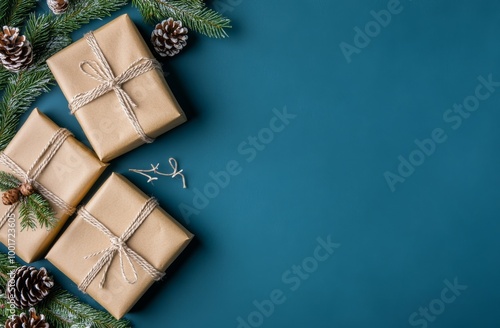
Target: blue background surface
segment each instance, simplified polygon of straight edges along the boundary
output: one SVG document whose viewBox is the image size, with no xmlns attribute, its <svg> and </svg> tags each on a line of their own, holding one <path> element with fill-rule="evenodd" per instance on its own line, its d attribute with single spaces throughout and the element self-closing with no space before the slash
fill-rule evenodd
<svg viewBox="0 0 500 328">
<path fill-rule="evenodd" d="M 152 287 L 128 316 L 136 327 L 277 327 L 498 327 L 500 321 L 497 312 L 500 299 L 498 251 L 500 246 L 499 197 L 500 90 L 497 84 L 474 112 L 463 112 L 459 126 L 459 114 L 446 112 L 456 104 L 473 103 L 480 76 L 500 82 L 500 2 L 491 0 L 473 1 L 402 0 L 385 28 L 370 22 L 375 20 L 370 12 L 385 9 L 395 1 L 341 0 L 337 1 L 257 0 L 224 0 L 212 2 L 234 21 L 229 40 L 213 40 L 191 33 L 187 49 L 164 64 L 169 83 L 190 120 L 152 143 L 114 160 L 100 182 L 113 171 L 122 173 L 146 192 L 157 197 L 164 208 L 196 235 L 195 241 L 168 271 L 168 278 Z M 67 103 L 58 86 L 35 103 L 57 123 L 71 129 L 80 140 L 86 140 L 76 120 L 68 114 Z M 128 172 L 128 168 L 147 168 L 151 162 L 167 170 L 169 156 L 177 158 L 186 175 L 190 189 L 182 190 L 180 181 L 164 178 L 152 186 L 142 177 Z M 237 161 L 241 171 L 216 193 L 211 175 L 224 170 L 229 161 Z M 429 154 L 420 157 L 415 140 L 430 139 L 435 129 L 445 135 Z M 285 109 L 295 116 L 280 132 L 269 135 L 270 120 Z M 383 174 L 399 174 L 400 157 L 418 162 L 413 171 L 407 168 L 392 190 Z M 152 26 L 143 23 L 135 8 L 127 7 L 112 16 L 129 13 L 148 40 Z M 52 269 L 61 283 L 95 306 L 93 301 L 79 294 L 74 285 L 47 262 L 38 263 Z M 315 252 L 319 239 L 336 242 L 333 254 Z M 348 62 L 341 49 L 342 41 L 354 47 L 357 40 L 359 46 Z M 90 23 L 74 35 L 75 39 L 111 20 Z M 192 204 L 196 191 L 212 193 L 205 204 Z M 364 31 L 366 25 L 372 37 L 355 40 L 357 26 Z M 181 206 L 199 206 L 194 215 L 182 214 Z M 417 314 L 410 323 L 410 315 L 430 307 L 427 319 Z M 263 138 L 256 147 L 247 143 L 250 136 Z M 455 282 L 465 286 L 453 293 L 447 286 Z M 269 307 L 271 295 L 280 303 Z M 294 272 L 294 265 L 306 267 Z M 320 255 L 323 262 L 311 258 Z"/>
</svg>

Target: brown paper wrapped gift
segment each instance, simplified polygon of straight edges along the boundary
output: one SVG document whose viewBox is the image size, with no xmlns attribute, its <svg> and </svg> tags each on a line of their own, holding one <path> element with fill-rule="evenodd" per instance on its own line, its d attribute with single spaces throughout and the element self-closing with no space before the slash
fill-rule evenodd
<svg viewBox="0 0 500 328">
<path fill-rule="evenodd" d="M 46 258 L 77 284 L 82 291 L 86 292 L 118 319 L 126 314 L 152 284 L 156 280 L 160 279 L 167 268 L 189 243 L 193 236 L 167 213 L 159 207 L 154 199 L 148 197 L 121 175 L 113 173 L 85 206 L 80 209 L 76 218 L 58 240 L 48 254 Z M 142 221 L 138 222 L 139 213 L 142 213 Z M 89 217 L 96 222 L 90 223 Z M 135 228 L 130 228 L 135 223 Z"/>
<path fill-rule="evenodd" d="M 116 19 L 49 58 L 47 62 L 70 106 L 95 151 L 100 159 L 106 162 L 123 154 L 160 135 L 186 121 L 185 116 L 167 84 L 161 70 L 140 34 L 128 15 L 123 15 Z M 100 88 L 97 96 L 81 95 Z M 95 37 L 94 49 L 90 47 L 89 39 Z M 102 58 L 95 53 L 102 51 Z M 143 69 L 147 72 L 134 72 Z M 141 129 L 144 134 L 140 134 Z"/>
<path fill-rule="evenodd" d="M 48 199 L 58 219 L 56 226 L 50 230 L 43 228 L 21 230 L 17 207 L 3 205 L 0 201 L 0 217 L 4 217 L 12 210 L 16 220 L 15 253 L 26 262 L 31 262 L 43 256 L 57 234 L 71 213 L 70 207 L 76 207 L 107 166 L 100 162 L 91 151 L 69 134 L 67 130 L 61 129 L 36 108 L 10 143 L 0 157 L 0 171 L 12 173 L 21 181 L 26 180 L 25 174 L 35 165 L 28 176 L 30 179 L 39 169 L 39 175 L 35 180 L 34 184 L 39 184 L 40 189 L 45 188 L 55 195 L 69 207 L 69 211 L 62 206 L 58 206 Z M 3 244 L 12 246 L 12 235 L 11 240 L 9 244 L 9 225 L 5 222 L 0 230 L 0 240 Z M 65 140 L 61 139 L 60 148 L 48 147 L 49 143 L 60 132 L 64 132 L 69 135 Z M 47 153 L 56 150 L 49 162 L 36 164 L 38 156 L 43 155 L 40 159 L 47 158 Z M 12 165 L 19 167 L 16 172 Z"/>
</svg>

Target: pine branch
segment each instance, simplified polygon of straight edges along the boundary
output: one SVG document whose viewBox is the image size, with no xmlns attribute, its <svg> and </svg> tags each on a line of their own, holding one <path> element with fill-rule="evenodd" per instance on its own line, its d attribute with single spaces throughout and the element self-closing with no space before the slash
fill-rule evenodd
<svg viewBox="0 0 500 328">
<path fill-rule="evenodd" d="M 17 188 L 21 183 L 15 176 L 6 172 L 2 171 L 0 171 L 0 190 L 4 192 L 10 189 Z"/>
<path fill-rule="evenodd" d="M 9 16 L 11 6 L 13 2 L 11 1 L 13 0 L 0 0 L 0 27 L 2 27 L 5 25 L 7 18 L 8 14 Z"/>
<path fill-rule="evenodd" d="M 182 21 L 184 25 L 193 30 L 211 37 L 218 38 L 223 38 L 228 36 L 225 29 L 231 28 L 230 20 L 224 17 L 218 13 L 206 7 L 203 2 L 196 0 L 132 0 L 132 2 L 139 10 L 146 21 L 153 23 L 169 17 Z"/>
<path fill-rule="evenodd" d="M 58 35 L 72 32 L 86 24 L 91 20 L 98 19 L 108 16 L 113 12 L 128 4 L 128 0 L 96 0 L 92 1 L 84 0 L 77 0 L 72 2 L 69 10 L 63 15 L 57 16 L 53 24 Z"/>
<path fill-rule="evenodd" d="M 16 133 L 20 117 L 30 107 L 32 103 L 41 93 L 49 90 L 49 84 L 52 80 L 52 75 L 46 64 L 40 66 L 14 75 L 8 80 L 8 84 L 4 92 L 2 100 L 0 103 L 0 113 L 3 113 L 0 117 L 0 150 L 4 149 Z"/>
<path fill-rule="evenodd" d="M 109 314 L 94 309 L 88 305 L 81 302 L 75 297 L 68 292 L 60 288 L 56 288 L 49 293 L 49 297 L 40 304 L 37 310 L 45 314 L 50 322 L 57 322 L 56 328 L 71 328 L 77 325 L 95 328 L 128 328 L 131 326 L 129 322 L 125 320 L 117 320 Z"/>
<path fill-rule="evenodd" d="M 35 219 L 36 219 L 28 204 L 27 205 L 27 200 L 26 198 L 22 198 L 19 202 L 20 202 L 19 209 L 19 213 L 21 229 L 24 230 L 28 228 L 32 230 L 36 230 L 36 223 Z"/>
<path fill-rule="evenodd" d="M 0 66 L 0 91 L 5 88 L 5 87 L 7 84 L 9 78 L 14 74 L 8 71 L 2 66 Z M 1 117 L 1 112 L 0 115 Z"/>
<path fill-rule="evenodd" d="M 38 222 L 39 226 L 43 228 L 50 229 L 54 227 L 57 221 L 55 214 L 52 208 L 46 199 L 38 193 L 35 193 L 25 198 L 25 202 L 21 203 L 20 213 L 21 225 L 23 230 L 28 227 L 36 230 L 36 223 L 34 228 L 29 224 L 22 225 L 25 218 L 21 213 L 21 209 L 26 206 L 28 214 L 27 220 L 31 222 L 34 220 Z"/>
<path fill-rule="evenodd" d="M 34 10 L 38 1 L 36 0 L 14 0 L 10 14 L 6 20 L 6 25 L 17 27 L 21 26 L 24 22 L 29 13 Z"/>
</svg>

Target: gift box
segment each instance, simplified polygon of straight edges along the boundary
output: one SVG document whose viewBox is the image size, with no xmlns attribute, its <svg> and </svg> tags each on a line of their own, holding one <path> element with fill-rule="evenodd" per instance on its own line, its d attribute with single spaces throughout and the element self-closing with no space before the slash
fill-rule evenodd
<svg viewBox="0 0 500 328">
<path fill-rule="evenodd" d="M 70 105 L 70 109 L 75 115 L 93 148 L 101 160 L 106 162 L 123 154 L 147 142 L 186 121 L 186 117 L 178 104 L 165 80 L 160 66 L 153 56 L 134 24 L 128 15 L 123 15 L 93 32 L 86 33 L 85 37 L 69 46 L 47 60 L 48 65 Z"/>
<path fill-rule="evenodd" d="M 155 281 L 160 279 L 167 268 L 189 243 L 194 236 L 157 205 L 156 200 L 147 196 L 121 175 L 113 173 L 100 188 L 88 203 L 78 211 L 78 215 L 48 253 L 46 258 L 77 284 L 80 290 L 87 293 L 118 319 L 125 315 Z"/>
<path fill-rule="evenodd" d="M 18 204 L 6 206 L 0 201 L 0 218 L 5 219 L 12 213 L 12 220 L 4 221 L 0 231 L 0 241 L 7 246 L 26 262 L 31 262 L 43 256 L 63 225 L 74 209 L 106 168 L 106 164 L 101 163 L 97 158 L 94 153 L 70 135 L 69 131 L 60 128 L 42 113 L 38 109 L 34 109 L 24 124 L 6 148 L 4 152 L 0 153 L 0 170 L 14 175 L 22 182 L 33 179 L 31 183 L 49 202 L 58 220 L 55 226 L 49 230 L 39 227 L 35 231 L 29 228 L 22 230 L 20 225 Z M 12 234 L 13 219 L 15 219 L 16 233 Z"/>
</svg>

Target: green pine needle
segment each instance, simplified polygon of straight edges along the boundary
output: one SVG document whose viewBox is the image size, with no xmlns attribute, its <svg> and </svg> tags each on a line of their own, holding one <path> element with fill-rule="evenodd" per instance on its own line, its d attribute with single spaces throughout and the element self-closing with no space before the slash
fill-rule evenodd
<svg viewBox="0 0 500 328">
<path fill-rule="evenodd" d="M 33 11 L 37 4 L 38 0 L 11 0 L 12 3 L 10 11 L 9 16 L 6 17 L 6 21 L 5 25 L 16 27 L 20 27 L 24 22 L 29 13 Z"/>
<path fill-rule="evenodd" d="M 60 288 L 54 288 L 47 299 L 39 305 L 38 310 L 41 313 L 45 314 L 49 322 L 58 322 L 57 328 L 91 327 L 96 328 L 130 328 L 130 323 L 125 320 L 117 320 L 109 314 L 94 309 L 88 305 L 81 302 L 68 292 Z"/>
<path fill-rule="evenodd" d="M 0 66 L 0 90 L 4 89 L 7 84 L 8 80 L 14 73 L 12 73 L 8 71 L 2 66 Z M 0 114 L 1 116 L 1 112 Z"/>
<path fill-rule="evenodd" d="M 187 27 L 195 31 L 214 38 L 224 38 L 228 36 L 226 30 L 231 27 L 229 19 L 210 9 L 205 6 L 204 2 L 197 0 L 132 0 L 132 2 L 139 10 L 147 22 L 154 23 L 170 17 L 179 20 Z"/>
<path fill-rule="evenodd" d="M 2 14 L 0 14 L 0 27 L 3 27 L 5 25 L 13 27 L 18 27 L 22 25 L 26 18 L 28 14 L 34 10 L 37 4 L 37 0 L 2 0 L 0 3 L 0 9 Z"/>
<path fill-rule="evenodd" d="M 27 199 L 26 198 L 22 198 L 21 200 L 20 198 L 19 209 L 19 213 L 21 229 L 24 230 L 28 228 L 32 230 L 36 230 L 37 225 L 36 224 L 36 218 L 27 203 Z"/>
<path fill-rule="evenodd" d="M 9 79 L 3 94 L 2 100 L 0 104 L 0 150 L 4 150 L 17 131 L 19 120 L 22 114 L 29 109 L 34 100 L 43 92 L 47 92 L 49 90 L 48 86 L 52 79 L 52 76 L 48 68 L 45 64 L 38 67 L 12 75 Z"/>
<path fill-rule="evenodd" d="M 35 193 L 27 197 L 24 197 L 20 205 L 20 210 L 21 228 L 24 229 L 28 228 L 36 229 L 36 223 L 33 228 L 33 226 L 30 222 L 37 221 L 40 227 L 44 228 L 49 229 L 53 228 L 57 222 L 54 211 L 46 199 L 38 193 Z M 26 215 L 22 215 L 21 210 L 26 207 Z M 26 221 L 25 225 L 22 223 Z"/>
<path fill-rule="evenodd" d="M 3 171 L 0 171 L 0 191 L 4 192 L 10 189 L 16 188 L 20 186 L 21 182 L 13 175 Z"/>
<path fill-rule="evenodd" d="M 0 27 L 2 27 L 4 26 L 10 11 L 11 5 L 12 0 L 0 0 Z"/>
</svg>

